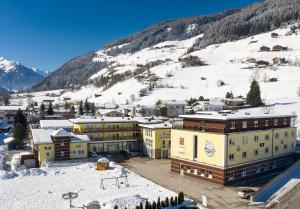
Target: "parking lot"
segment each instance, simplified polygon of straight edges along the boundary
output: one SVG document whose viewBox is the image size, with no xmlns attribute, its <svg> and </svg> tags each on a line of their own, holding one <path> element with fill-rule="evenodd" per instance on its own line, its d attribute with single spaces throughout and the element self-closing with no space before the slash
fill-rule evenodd
<svg viewBox="0 0 300 209">
<path fill-rule="evenodd" d="M 258 208 L 253 206 L 248 206 L 249 201 L 239 198 L 237 194 L 241 187 L 227 187 L 202 180 L 192 178 L 184 175 L 180 181 L 180 175 L 175 173 L 171 173 L 170 168 L 170 160 L 166 159 L 162 159 L 158 160 L 152 159 L 145 157 L 136 157 L 120 162 L 123 166 L 155 182 L 162 186 L 167 188 L 175 192 L 182 191 L 191 198 L 197 201 L 197 202 L 201 202 L 202 196 L 203 195 L 207 196 L 208 208 L 220 208 L 224 209 L 229 208 Z M 254 186 L 253 188 L 257 190 Z"/>
</svg>

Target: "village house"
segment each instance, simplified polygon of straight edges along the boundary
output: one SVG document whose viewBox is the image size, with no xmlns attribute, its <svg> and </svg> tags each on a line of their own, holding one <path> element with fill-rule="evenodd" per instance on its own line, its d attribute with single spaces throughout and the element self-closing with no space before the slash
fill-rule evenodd
<svg viewBox="0 0 300 209">
<path fill-rule="evenodd" d="M 272 51 L 287 51 L 288 49 L 289 48 L 279 45 L 275 45 L 274 47 L 273 45 Z"/>
<path fill-rule="evenodd" d="M 278 65 L 287 63 L 286 59 L 285 58 L 275 57 L 272 59 L 273 63 L 274 64 L 278 64 Z"/>
<path fill-rule="evenodd" d="M 215 100 L 211 100 L 213 101 L 197 101 L 197 102 L 193 104 L 193 108 L 194 112 L 203 111 L 219 111 L 223 110 L 226 106 L 223 102 Z"/>
<path fill-rule="evenodd" d="M 296 139 L 295 115 L 258 114 L 254 115 L 238 113 L 233 114 L 216 114 L 186 115 L 180 116 L 183 120 L 183 125 L 174 126 L 171 132 L 171 171 L 177 173 L 182 173 L 186 175 L 224 185 L 228 185 L 246 180 L 247 179 L 265 175 L 285 168 L 293 163 Z"/>
<path fill-rule="evenodd" d="M 259 48 L 261 49 L 258 51 L 265 52 L 269 52 L 271 49 L 269 47 L 263 46 Z"/>
<path fill-rule="evenodd" d="M 169 101 L 163 101 L 162 106 L 163 107 L 165 107 L 167 112 L 166 116 L 170 118 L 178 117 L 180 115 L 184 114 L 185 110 L 186 101 L 181 101 L 171 100 Z"/>
<path fill-rule="evenodd" d="M 53 130 L 63 129 L 67 131 L 72 132 L 73 130 L 73 123 L 71 121 L 67 120 L 40 120 L 40 128 L 45 129 L 55 129 Z"/>
<path fill-rule="evenodd" d="M 96 113 L 97 116 L 102 117 L 123 117 L 124 115 L 124 114 L 121 110 L 115 109 L 98 109 Z"/>
<path fill-rule="evenodd" d="M 13 124 L 14 118 L 16 114 L 19 109 L 23 111 L 26 111 L 27 108 L 24 106 L 0 106 L 0 121 L 1 121 L 5 122 L 9 124 Z"/>
<path fill-rule="evenodd" d="M 270 63 L 266 61 L 260 60 L 256 62 L 256 66 L 262 68 L 262 67 L 266 67 L 270 65 Z"/>
</svg>

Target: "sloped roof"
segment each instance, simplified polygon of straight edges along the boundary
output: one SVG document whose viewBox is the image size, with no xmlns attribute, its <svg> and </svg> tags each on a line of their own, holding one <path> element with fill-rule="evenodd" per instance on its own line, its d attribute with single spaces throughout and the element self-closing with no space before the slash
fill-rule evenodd
<svg viewBox="0 0 300 209">
<path fill-rule="evenodd" d="M 51 133 L 51 136 L 56 137 L 68 137 L 72 135 L 64 129 L 61 128 L 61 129 L 56 130 Z"/>
</svg>

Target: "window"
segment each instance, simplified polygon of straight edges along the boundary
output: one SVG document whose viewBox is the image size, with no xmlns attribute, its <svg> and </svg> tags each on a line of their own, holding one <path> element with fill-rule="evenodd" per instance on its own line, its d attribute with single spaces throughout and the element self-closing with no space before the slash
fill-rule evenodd
<svg viewBox="0 0 300 209">
<path fill-rule="evenodd" d="M 264 165 L 264 170 L 268 170 L 269 166 L 268 162 L 267 164 L 266 162 Z"/>
<path fill-rule="evenodd" d="M 229 138 L 229 143 L 230 145 L 234 145 L 236 143 L 234 142 L 235 140 L 231 138 L 230 140 Z"/>
<path fill-rule="evenodd" d="M 294 143 L 291 143 L 291 147 L 294 148 Z"/>
<path fill-rule="evenodd" d="M 78 155 L 84 155 L 84 151 L 82 150 L 78 150 Z"/>
<path fill-rule="evenodd" d="M 265 144 L 264 143 L 260 143 L 260 147 L 264 147 Z"/>
<path fill-rule="evenodd" d="M 208 178 L 212 178 L 212 171 L 208 171 Z"/>
<path fill-rule="evenodd" d="M 288 136 L 288 132 L 285 132 L 284 134 L 287 139 Z"/>
<path fill-rule="evenodd" d="M 266 146 L 265 151 L 266 154 L 269 153 L 269 147 L 268 149 Z"/>
<path fill-rule="evenodd" d="M 60 146 L 64 146 L 64 143 L 61 143 Z"/>
<path fill-rule="evenodd" d="M 279 139 L 279 134 L 277 132 L 275 135 L 275 139 Z"/>
<path fill-rule="evenodd" d="M 278 166 L 277 165 L 276 161 L 273 161 L 272 165 L 272 169 L 274 169 Z"/>
<path fill-rule="evenodd" d="M 254 142 L 258 142 L 259 141 L 259 137 L 258 136 L 254 136 Z"/>
<path fill-rule="evenodd" d="M 254 150 L 254 155 L 257 156 L 258 154 L 258 150 Z"/>
<path fill-rule="evenodd" d="M 243 128 L 247 128 L 247 121 L 243 121 L 243 126 L 242 124 Z"/>
<path fill-rule="evenodd" d="M 274 126 L 277 126 L 278 124 L 278 119 L 274 119 Z"/>
<path fill-rule="evenodd" d="M 169 147 L 171 147 L 171 140 L 169 140 L 169 141 L 168 144 L 169 142 Z"/>
<path fill-rule="evenodd" d="M 267 142 L 270 138 L 269 135 L 265 135 L 265 139 Z"/>
<path fill-rule="evenodd" d="M 269 120 L 265 120 L 265 127 L 268 127 L 269 125 Z"/>
<path fill-rule="evenodd" d="M 234 178 L 234 172 L 232 171 L 230 172 L 229 173 L 229 180 L 233 180 Z"/>
<path fill-rule="evenodd" d="M 287 125 L 287 119 L 284 119 L 284 123 L 283 121 L 284 125 Z"/>
<path fill-rule="evenodd" d="M 243 158 L 246 158 L 247 156 L 247 152 L 243 152 L 242 155 Z"/>
<path fill-rule="evenodd" d="M 243 144 L 247 144 L 248 142 L 248 136 L 247 138 L 246 136 L 242 138 L 242 142 Z"/>
<path fill-rule="evenodd" d="M 193 140 L 194 147 L 193 150 L 193 158 L 196 159 L 197 159 L 198 153 L 198 136 L 196 135 L 194 135 Z"/>
<path fill-rule="evenodd" d="M 229 154 L 229 160 L 234 160 L 234 154 Z"/>
<path fill-rule="evenodd" d="M 260 173 L 260 166 L 258 164 L 256 167 L 256 173 Z"/>
<path fill-rule="evenodd" d="M 235 122 L 230 122 L 231 126 L 230 124 L 230 129 L 235 129 Z"/>
<path fill-rule="evenodd" d="M 61 151 L 61 156 L 64 156 L 64 151 Z"/>
<path fill-rule="evenodd" d="M 259 124 L 258 121 L 254 121 L 254 127 L 258 127 Z"/>
<path fill-rule="evenodd" d="M 165 141 L 161 141 L 163 142 L 163 148 L 165 148 Z"/>
<path fill-rule="evenodd" d="M 291 134 L 293 138 L 294 136 L 294 132 L 292 130 Z"/>
<path fill-rule="evenodd" d="M 245 167 L 243 170 L 242 168 L 241 176 L 243 177 L 247 175 L 247 171 Z"/>
<path fill-rule="evenodd" d="M 284 144 L 284 148 L 285 150 L 288 149 L 288 145 L 286 144 Z"/>
<path fill-rule="evenodd" d="M 50 152 L 46 152 L 46 156 L 49 157 L 50 156 Z"/>
<path fill-rule="evenodd" d="M 278 145 L 275 145 L 275 151 L 278 151 L 279 149 Z"/>
</svg>

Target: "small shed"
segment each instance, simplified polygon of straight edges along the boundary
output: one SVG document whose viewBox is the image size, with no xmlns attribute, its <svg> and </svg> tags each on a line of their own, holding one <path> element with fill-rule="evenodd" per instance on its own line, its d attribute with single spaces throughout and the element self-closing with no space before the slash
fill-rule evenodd
<svg viewBox="0 0 300 209">
<path fill-rule="evenodd" d="M 273 32 L 272 34 L 271 32 L 271 37 L 274 38 L 278 38 L 279 35 L 278 34 Z"/>
<path fill-rule="evenodd" d="M 90 200 L 88 202 L 87 200 L 84 204 L 83 203 L 84 209 L 100 209 L 100 205 L 99 201 L 95 200 Z"/>
<path fill-rule="evenodd" d="M 273 60 L 273 64 L 282 64 L 287 63 L 287 62 L 285 58 L 278 57 L 276 57 L 271 60 Z"/>
<path fill-rule="evenodd" d="M 260 51 L 263 52 L 269 52 L 270 50 L 270 48 L 266 46 L 262 46 L 261 48 L 260 46 Z"/>
<path fill-rule="evenodd" d="M 101 171 L 104 170 L 108 169 L 109 167 L 109 160 L 106 158 L 100 158 L 97 162 L 97 168 L 96 169 Z"/>
</svg>

